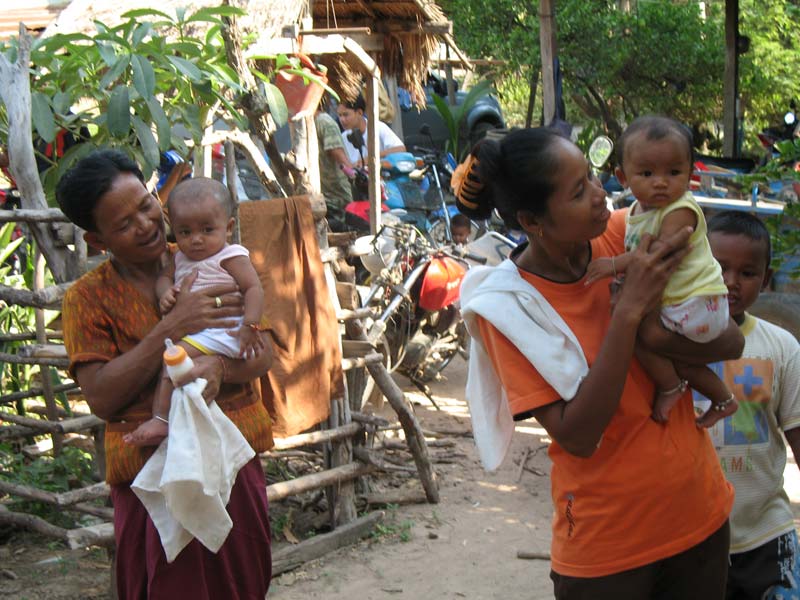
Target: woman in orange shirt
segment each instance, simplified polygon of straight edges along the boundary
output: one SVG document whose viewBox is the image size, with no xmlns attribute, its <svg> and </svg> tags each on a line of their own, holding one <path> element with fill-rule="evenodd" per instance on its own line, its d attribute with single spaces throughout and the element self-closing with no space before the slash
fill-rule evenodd
<svg viewBox="0 0 800 600">
<path fill-rule="evenodd" d="M 690 392 L 685 392 L 668 423 L 658 424 L 650 418 L 655 386 L 632 355 L 641 323 L 657 310 L 667 280 L 685 254 L 690 230 L 682 231 L 662 245 L 643 240 L 612 310 L 608 280 L 585 285 L 587 264 L 595 257 L 612 256 L 623 248 L 624 210 L 612 214 L 606 207 L 605 194 L 580 149 L 551 129 L 531 129 L 512 132 L 499 142 L 485 141 L 476 147 L 457 190 L 460 210 L 471 217 L 486 218 L 495 207 L 509 227 L 525 230 L 530 241 L 516 250 L 500 271 L 470 270 L 462 288 L 462 305 L 473 337 L 468 392 L 476 432 L 487 424 L 476 420 L 476 405 L 492 399 L 470 397 L 471 388 L 498 380 L 498 395 L 516 419 L 533 416 L 551 435 L 553 521 L 552 572 L 555 596 L 560 600 L 584 599 L 723 598 L 727 572 L 728 521 L 733 494 L 721 471 L 706 431 L 696 428 Z M 676 359 L 702 364 L 739 355 L 744 342 L 733 324 L 720 340 L 702 346 L 685 340 L 665 341 L 657 333 L 644 341 Z M 559 344 L 549 343 L 551 335 L 561 336 Z M 478 365 L 478 354 L 489 359 Z"/>
</svg>

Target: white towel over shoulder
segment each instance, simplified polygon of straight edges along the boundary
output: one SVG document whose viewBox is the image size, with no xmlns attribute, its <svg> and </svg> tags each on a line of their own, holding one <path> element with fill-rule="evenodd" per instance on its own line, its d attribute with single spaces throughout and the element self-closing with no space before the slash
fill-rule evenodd
<svg viewBox="0 0 800 600">
<path fill-rule="evenodd" d="M 203 379 L 197 380 L 173 391 L 171 402 L 169 434 L 139 473 L 131 486 L 145 507 L 158 531 L 168 562 L 172 562 L 184 547 L 195 537 L 212 552 L 217 552 L 233 526 L 226 508 L 238 471 L 255 456 L 255 452 L 235 425 L 214 402 L 207 404 L 201 394 L 207 382 Z"/>
<path fill-rule="evenodd" d="M 461 311 L 471 339 L 466 395 L 470 410 L 475 442 L 485 469 L 494 470 L 499 467 L 507 453 L 514 427 L 506 394 L 489 358 L 476 321 L 479 316 L 491 323 L 524 355 L 548 383 L 567 401 L 573 398 L 589 368 L 579 342 L 573 332 L 539 291 L 520 276 L 517 266 L 511 260 L 507 259 L 495 267 L 476 267 L 469 270 L 461 286 Z"/>
</svg>

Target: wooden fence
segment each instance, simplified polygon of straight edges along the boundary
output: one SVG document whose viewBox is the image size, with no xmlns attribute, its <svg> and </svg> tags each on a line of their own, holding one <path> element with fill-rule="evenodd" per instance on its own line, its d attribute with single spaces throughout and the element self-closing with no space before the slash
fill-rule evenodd
<svg viewBox="0 0 800 600">
<path fill-rule="evenodd" d="M 380 418 L 359 413 L 362 389 L 349 390 L 343 398 L 332 398 L 330 417 L 318 430 L 276 440 L 275 447 L 262 456 L 262 461 L 276 460 L 306 447 L 322 448 L 326 469 L 268 485 L 267 494 L 271 504 L 313 490 L 325 490 L 331 515 L 331 533 L 317 536 L 274 554 L 273 572 L 277 574 L 366 535 L 382 518 L 383 513 L 376 511 L 358 519 L 355 506 L 355 481 L 377 471 L 408 470 L 383 460 L 378 450 L 363 443 L 380 430 L 402 428 L 428 503 L 439 501 L 437 483 L 423 432 L 404 395 L 383 365 L 382 356 L 368 343 L 361 320 L 370 313 L 354 305 L 355 287 L 352 275 L 344 260 L 353 236 L 330 234 L 330 246 L 324 223 L 324 202 L 312 201 L 328 287 L 342 328 L 343 371 L 366 369 L 397 414 L 399 427 Z M 53 386 L 50 370 L 66 368 L 68 360 L 59 331 L 45 329 L 44 308 L 58 308 L 69 283 L 44 288 L 44 259 L 38 254 L 35 261 L 34 290 L 22 290 L 0 285 L 0 302 L 36 308 L 35 333 L 0 333 L 0 341 L 31 342 L 19 347 L 17 353 L 0 353 L 0 362 L 38 365 L 41 371 L 40 386 L 0 396 L 0 405 L 19 403 L 38 397 L 44 398 L 44 409 L 37 418 L 0 410 L 0 441 L 49 436 L 26 450 L 29 458 L 51 452 L 58 454 L 66 443 L 72 442 L 65 436 L 77 433 L 93 441 L 98 477 L 104 474 L 104 422 L 91 414 L 68 414 L 56 402 L 56 394 L 80 392 L 74 381 Z M 36 515 L 17 512 L 0 503 L 0 523 L 17 525 L 63 541 L 74 549 L 91 545 L 113 546 L 113 508 L 91 502 L 109 495 L 109 487 L 104 483 L 58 493 L 0 480 L 0 493 L 16 498 L 46 503 L 63 510 L 91 515 L 101 520 L 99 524 L 73 529 L 61 528 Z M 0 222 L 58 223 L 67 221 L 58 209 L 38 210 L 0 211 Z"/>
</svg>

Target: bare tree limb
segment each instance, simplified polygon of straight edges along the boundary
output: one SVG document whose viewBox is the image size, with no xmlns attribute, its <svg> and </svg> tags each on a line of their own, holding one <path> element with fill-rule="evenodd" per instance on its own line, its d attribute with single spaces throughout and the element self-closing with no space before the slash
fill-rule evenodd
<svg viewBox="0 0 800 600">
<path fill-rule="evenodd" d="M 19 289 L 4 285 L 0 285 L 0 301 L 10 305 L 15 305 L 29 307 L 53 309 L 60 308 L 61 302 L 67 290 L 72 284 L 72 282 L 68 282 L 35 291 Z"/>
<path fill-rule="evenodd" d="M 23 208 L 43 210 L 48 208 L 37 168 L 33 149 L 31 119 L 31 94 L 29 74 L 29 68 L 32 37 L 26 32 L 24 25 L 20 22 L 17 62 L 12 65 L 4 55 L 0 54 L 0 97 L 6 106 L 9 126 L 8 141 L 8 150 L 11 172 L 21 194 Z M 76 278 L 80 275 L 79 266 L 69 250 L 57 247 L 48 228 L 39 223 L 30 223 L 30 230 L 45 258 L 56 282 L 65 282 Z"/>
</svg>

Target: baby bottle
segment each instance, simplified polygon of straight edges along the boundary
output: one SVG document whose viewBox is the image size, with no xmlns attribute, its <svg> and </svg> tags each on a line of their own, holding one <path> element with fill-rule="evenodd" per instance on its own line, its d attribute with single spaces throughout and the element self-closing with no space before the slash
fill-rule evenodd
<svg viewBox="0 0 800 600">
<path fill-rule="evenodd" d="M 183 347 L 174 345 L 168 337 L 165 341 L 166 349 L 163 354 L 163 358 L 167 372 L 174 385 L 177 385 L 176 381 L 189 372 L 193 367 L 193 361 L 188 355 Z"/>
</svg>

